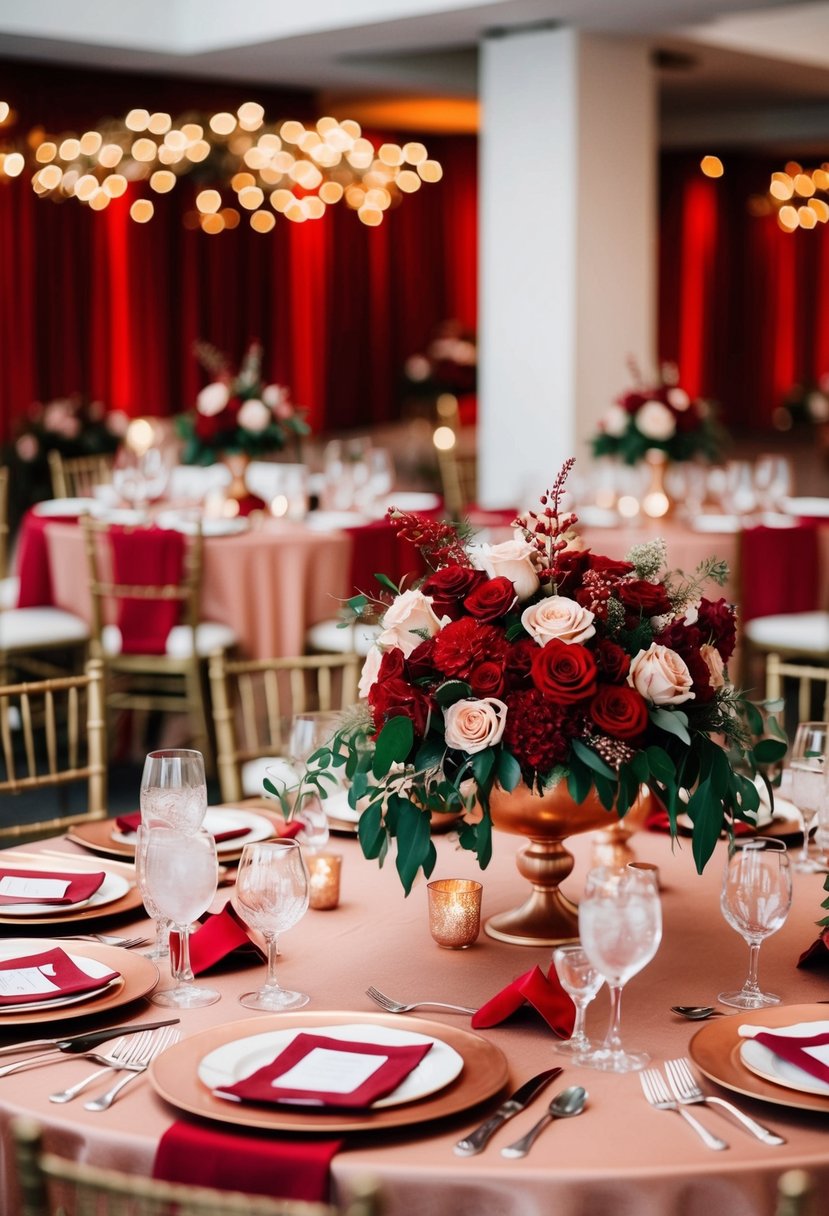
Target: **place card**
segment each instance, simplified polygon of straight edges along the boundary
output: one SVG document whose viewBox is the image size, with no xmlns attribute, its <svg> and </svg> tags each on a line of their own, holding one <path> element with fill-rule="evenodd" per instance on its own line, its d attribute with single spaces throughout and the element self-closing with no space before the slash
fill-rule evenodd
<svg viewBox="0 0 829 1216">
<path fill-rule="evenodd" d="M 21 904 L 66 905 L 80 903 L 91 898 L 104 883 L 107 874 L 103 871 L 71 872 L 44 870 L 19 869 L 3 865 L 0 869 L 0 907 Z"/>
<path fill-rule="evenodd" d="M 4 874 L 0 880 L 0 896 L 4 897 L 24 900 L 28 902 L 40 902 L 64 898 L 71 884 L 71 879 L 43 878 L 33 874 L 29 876 L 17 876 L 10 874 Z"/>
<path fill-rule="evenodd" d="M 56 947 L 39 953 L 4 959 L 0 963 L 0 1007 L 10 1007 L 38 1000 L 44 1000 L 100 990 L 119 977 L 119 973 L 112 970 L 93 976 L 84 970 L 61 948 Z"/>
</svg>

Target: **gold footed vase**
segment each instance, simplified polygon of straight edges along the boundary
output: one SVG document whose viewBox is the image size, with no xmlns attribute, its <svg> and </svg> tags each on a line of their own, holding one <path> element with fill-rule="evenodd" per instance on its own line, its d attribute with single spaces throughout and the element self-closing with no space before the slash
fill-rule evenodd
<svg viewBox="0 0 829 1216">
<path fill-rule="evenodd" d="M 591 855 L 591 865 L 615 868 L 623 867 L 636 861 L 637 855 L 629 843 L 632 836 L 645 827 L 650 809 L 652 796 L 648 788 L 643 786 L 639 796 L 622 819 L 617 819 L 610 825 L 595 834 Z"/>
<path fill-rule="evenodd" d="M 250 458 L 246 453 L 224 453 L 223 462 L 230 471 L 231 475 L 231 481 L 226 491 L 226 498 L 241 502 L 251 495 L 245 480 Z"/>
<path fill-rule="evenodd" d="M 571 874 L 575 860 L 562 841 L 575 834 L 610 827 L 615 819 L 615 811 L 606 811 L 593 789 L 583 803 L 574 802 L 563 779 L 550 792 L 537 795 L 522 783 L 511 794 L 494 786 L 490 796 L 490 808 L 493 825 L 497 830 L 529 837 L 529 843 L 517 853 L 516 864 L 520 874 L 531 883 L 532 890 L 528 899 L 521 906 L 493 916 L 485 924 L 485 932 L 495 939 L 513 944 L 535 946 L 553 946 L 578 939 L 577 905 L 559 890 L 559 885 Z"/>
</svg>

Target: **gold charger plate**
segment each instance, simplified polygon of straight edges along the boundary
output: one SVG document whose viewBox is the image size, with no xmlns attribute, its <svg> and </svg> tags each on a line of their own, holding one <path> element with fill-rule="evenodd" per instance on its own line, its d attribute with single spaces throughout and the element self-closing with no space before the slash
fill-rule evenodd
<svg viewBox="0 0 829 1216">
<path fill-rule="evenodd" d="M 689 1055 L 706 1077 L 737 1093 L 787 1107 L 829 1114 L 829 1096 L 804 1093 L 766 1080 L 749 1070 L 741 1061 L 739 1051 L 743 1041 L 738 1034 L 739 1025 L 747 1023 L 772 1029 L 801 1022 L 826 1022 L 827 1016 L 826 1006 L 809 1004 L 740 1011 L 735 1015 L 709 1022 L 694 1035 L 689 1046 Z"/>
<path fill-rule="evenodd" d="M 15 1014 L 13 1010 L 0 1013 L 0 1035 L 8 1028 L 35 1024 L 84 1019 L 124 1006 L 152 992 L 159 982 L 159 973 L 152 961 L 119 948 L 83 942 L 69 942 L 59 939 L 43 939 L 39 944 L 44 950 L 59 947 L 72 954 L 93 959 L 120 973 L 121 979 L 99 995 L 88 1000 L 55 1008 Z M 31 946 L 33 939 L 27 938 L 24 945 Z"/>
<path fill-rule="evenodd" d="M 67 834 L 67 839 L 92 852 L 103 855 L 134 860 L 135 852 L 134 844 L 113 839 L 112 834 L 115 824 L 115 818 L 95 821 L 73 827 Z M 274 823 L 282 819 L 259 805 L 249 805 L 247 801 L 228 809 L 242 809 L 258 815 Z M 240 860 L 244 841 L 237 848 L 221 852 L 218 856 L 220 864 L 233 863 Z M 223 810 L 224 806 L 218 805 L 210 809 Z"/>
<path fill-rule="evenodd" d="M 427 1122 L 467 1110 L 499 1092 L 508 1082 L 507 1060 L 500 1049 L 471 1031 L 411 1017 L 350 1011 L 275 1014 L 214 1027 L 190 1037 L 164 1052 L 151 1066 L 148 1075 L 155 1092 L 173 1106 L 188 1113 L 224 1123 L 278 1131 L 311 1132 L 372 1131 Z M 434 1036 L 459 1052 L 465 1064 L 458 1078 L 443 1089 L 418 1101 L 371 1111 L 315 1113 L 298 1108 L 245 1105 L 217 1098 L 197 1077 L 199 1062 L 210 1052 L 227 1043 L 273 1030 L 352 1024 L 354 1020 Z"/>
</svg>

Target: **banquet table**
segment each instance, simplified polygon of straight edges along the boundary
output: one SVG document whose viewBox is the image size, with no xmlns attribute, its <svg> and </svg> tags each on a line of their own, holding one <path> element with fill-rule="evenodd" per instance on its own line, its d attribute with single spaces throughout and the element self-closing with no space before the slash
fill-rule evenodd
<svg viewBox="0 0 829 1216">
<path fill-rule="evenodd" d="M 610 1075 L 574 1065 L 553 1051 L 554 1034 L 530 1009 L 496 1028 L 477 1032 L 503 1051 L 509 1068 L 509 1091 L 535 1073 L 559 1063 L 565 1071 L 555 1086 L 584 1084 L 590 1095 L 583 1117 L 554 1123 L 523 1161 L 503 1159 L 499 1150 L 525 1132 L 541 1114 L 555 1088 L 500 1130 L 483 1154 L 465 1159 L 453 1155 L 452 1145 L 496 1107 L 498 1097 L 435 1123 L 348 1135 L 331 1174 L 337 1191 L 367 1173 L 379 1180 L 388 1216 L 589 1216 L 772 1216 L 777 1176 L 793 1166 L 808 1169 L 821 1189 L 829 1183 L 828 1116 L 741 1097 L 707 1083 L 787 1139 L 783 1147 L 767 1148 L 714 1111 L 696 1109 L 702 1121 L 731 1144 L 727 1152 L 710 1152 L 676 1116 L 647 1107 L 636 1075 Z M 467 951 L 440 950 L 428 936 L 426 888 L 422 880 L 405 899 L 392 864 L 381 870 L 363 858 L 353 836 L 331 841 L 343 858 L 342 901 L 335 911 L 311 911 L 282 939 L 281 982 L 311 993 L 310 1011 L 378 1012 L 364 992 L 371 983 L 400 1000 L 429 998 L 478 1006 L 536 963 L 547 969 L 551 951 L 503 944 L 484 935 Z M 703 877 L 694 872 L 689 840 L 675 846 L 658 833 L 640 833 L 632 841 L 639 859 L 659 866 L 664 918 L 664 937 L 655 959 L 628 984 L 622 1004 L 625 1045 L 649 1049 L 655 1065 L 685 1054 L 700 1025 L 681 1020 L 668 1009 L 672 1004 L 714 1003 L 718 991 L 743 980 L 749 955 L 745 944 L 722 920 L 718 895 L 725 844 L 720 844 Z M 8 1122 L 13 1115 L 33 1115 L 44 1127 L 47 1146 L 73 1158 L 148 1175 L 160 1137 L 178 1115 L 142 1078 L 105 1115 L 87 1112 L 79 1102 L 61 1108 L 49 1103 L 46 1095 L 85 1076 L 89 1062 L 73 1059 L 0 1080 L 0 1130 L 8 1153 Z M 798 970 L 797 957 L 815 939 L 822 895 L 822 876 L 795 874 L 794 904 L 783 929 L 762 945 L 760 981 L 780 993 L 785 1004 L 805 1004 L 829 997 L 829 969 Z M 497 833 L 494 860 L 483 874 L 450 836 L 437 837 L 436 877 L 482 877 L 484 918 L 521 901 L 526 893 L 513 863 L 518 840 Z M 207 1009 L 180 1012 L 183 1036 L 234 1021 L 255 1026 L 257 1015 L 238 1004 L 239 993 L 262 981 L 263 971 L 249 966 L 210 975 L 223 999 Z M 593 838 L 585 833 L 568 841 L 577 863 L 564 889 L 577 899 L 589 864 Z M 587 1030 L 596 1038 L 605 1028 L 609 1004 L 605 989 L 588 1010 Z M 467 1017 L 423 1010 L 428 1021 L 469 1028 Z M 3 1212 L 15 1211 L 7 1160 L 3 1169 Z M 63 839 L 35 846 L 80 855 L 82 851 Z M 146 1022 L 160 1012 L 142 1002 L 131 1015 Z M 122 921 L 110 931 L 147 927 L 147 922 Z M 0 1044 L 15 1040 L 7 1031 Z"/>
</svg>

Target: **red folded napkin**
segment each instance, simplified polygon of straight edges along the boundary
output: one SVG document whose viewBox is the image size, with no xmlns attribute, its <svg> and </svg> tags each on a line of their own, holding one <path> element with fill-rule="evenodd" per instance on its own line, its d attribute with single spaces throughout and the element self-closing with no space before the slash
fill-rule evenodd
<svg viewBox="0 0 829 1216">
<path fill-rule="evenodd" d="M 826 928 L 820 935 L 800 956 L 797 963 L 797 967 L 803 969 L 811 969 L 825 967 L 829 962 L 829 928 Z"/>
<path fill-rule="evenodd" d="M 88 899 L 99 889 L 107 875 L 103 872 L 84 873 L 23 869 L 17 869 L 0 866 L 0 906 L 19 904 L 47 904 L 52 905 L 75 904 Z M 18 880 L 22 880 L 28 884 L 40 881 L 55 881 L 68 884 L 63 893 L 47 895 L 28 894 L 19 888 Z"/>
<path fill-rule="evenodd" d="M 219 913 L 205 915 L 199 928 L 190 936 L 190 963 L 195 976 L 201 974 L 232 954 L 236 953 L 249 956 L 245 961 L 260 963 L 266 960 L 266 955 L 250 937 L 248 928 L 229 901 Z M 169 936 L 171 964 L 177 966 L 179 957 L 180 935 L 173 929 Z"/>
<path fill-rule="evenodd" d="M 96 978 L 89 976 L 59 947 L 37 954 L 0 961 L 0 1007 L 36 1002 L 99 989 L 120 976 L 114 970 Z"/>
<path fill-rule="evenodd" d="M 18 608 L 49 606 L 54 604 L 46 531 L 48 525 L 55 522 L 77 522 L 77 513 L 68 512 L 64 515 L 44 517 L 28 511 L 21 525 L 18 545 L 17 562 L 19 581 Z"/>
<path fill-rule="evenodd" d="M 420 1062 L 431 1048 L 431 1043 L 402 1046 L 379 1045 L 336 1039 L 311 1033 L 299 1033 L 275 1059 L 238 1083 L 212 1091 L 217 1096 L 233 1100 L 263 1103 L 284 1103 L 331 1107 L 364 1108 L 391 1093 Z M 337 1066 L 345 1063 L 342 1057 L 350 1055 L 375 1056 L 380 1062 L 368 1076 L 361 1070 L 362 1079 L 346 1091 L 335 1089 L 324 1091 L 305 1088 L 287 1075 L 311 1054 L 316 1054 L 315 1062 L 331 1073 Z M 284 1076 L 285 1082 L 277 1085 L 277 1079 Z"/>
<path fill-rule="evenodd" d="M 561 986 L 555 969 L 552 965 L 546 977 L 538 965 L 531 970 L 520 976 L 486 1003 L 472 1016 L 471 1024 L 474 1029 L 487 1028 L 497 1025 L 519 1009 L 524 1003 L 528 1003 L 539 1012 L 557 1036 L 564 1039 L 571 1037 L 575 1020 L 575 1004 Z"/>
<path fill-rule="evenodd" d="M 829 1067 L 808 1052 L 807 1047 L 829 1046 L 829 1032 L 807 1036 L 798 1037 L 778 1035 L 771 1032 L 761 1032 L 753 1036 L 755 1040 L 772 1051 L 777 1056 L 798 1067 L 823 1082 L 829 1084 Z"/>
<path fill-rule="evenodd" d="M 238 513 L 240 517 L 248 517 L 252 512 L 267 510 L 267 505 L 265 501 L 256 495 L 249 493 L 244 498 L 237 500 L 239 505 L 239 511 Z"/>
<path fill-rule="evenodd" d="M 317 1202 L 328 1201 L 330 1163 L 342 1146 L 343 1140 L 277 1140 L 272 1137 L 241 1131 L 229 1132 L 206 1126 L 176 1121 L 163 1135 L 157 1150 L 152 1176 L 164 1181 L 239 1191 L 249 1194 Z"/>
<path fill-rule="evenodd" d="M 152 527 L 139 529 L 112 527 L 109 532 L 112 554 L 114 583 L 138 586 L 157 586 L 178 585 L 182 582 L 186 539 L 180 532 Z M 143 599 L 119 598 L 117 622 L 121 632 L 123 654 L 164 654 L 169 631 L 178 623 L 182 601 L 169 599 Z"/>
<path fill-rule="evenodd" d="M 141 812 L 135 812 L 130 814 L 119 816 L 115 821 L 120 831 L 126 834 L 136 832 L 141 825 Z M 218 843 L 248 835 L 251 829 L 247 825 L 213 834 L 214 840 Z"/>
<path fill-rule="evenodd" d="M 665 807 L 655 796 L 651 800 L 651 808 L 648 813 L 645 823 L 646 830 L 666 833 L 670 832 L 670 819 Z M 735 837 L 754 835 L 758 829 L 743 821 L 734 819 L 733 824 Z M 685 828 L 680 827 L 680 833 L 690 835 L 690 826 L 686 832 Z"/>
</svg>

